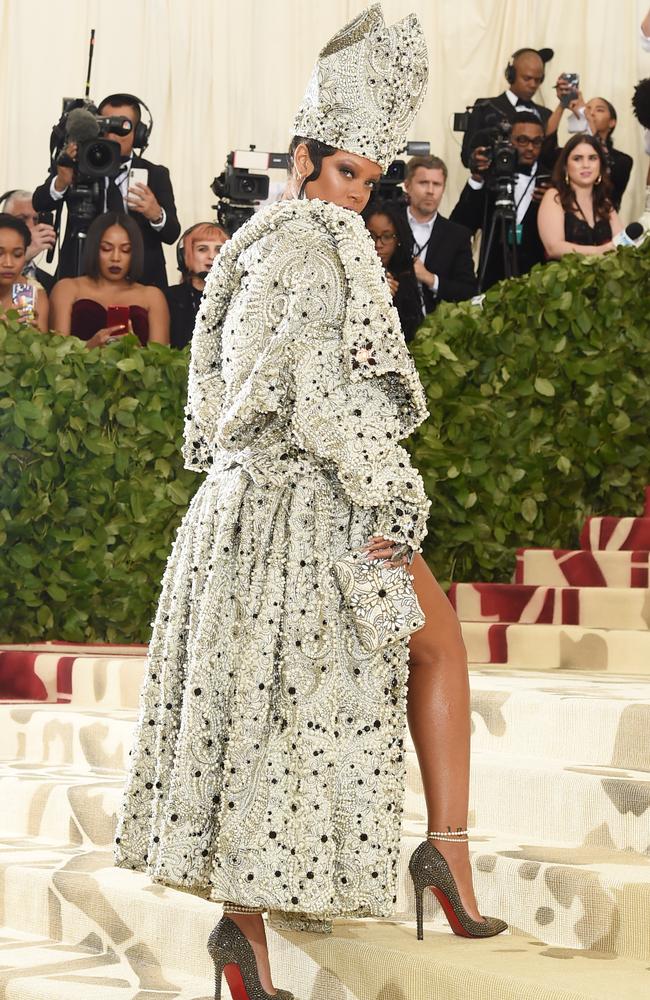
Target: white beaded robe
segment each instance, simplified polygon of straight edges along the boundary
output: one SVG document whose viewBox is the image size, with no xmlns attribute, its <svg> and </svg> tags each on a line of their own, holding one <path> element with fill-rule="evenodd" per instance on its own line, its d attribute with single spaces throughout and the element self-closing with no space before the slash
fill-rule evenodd
<svg viewBox="0 0 650 1000">
<path fill-rule="evenodd" d="M 315 199 L 281 202 L 257 214 L 225 245 L 208 279 L 192 345 L 184 452 L 187 467 L 208 472 L 179 529 L 163 579 L 115 847 L 116 864 L 146 872 L 155 880 L 208 897 L 314 917 L 389 915 L 394 904 L 403 794 L 407 642 L 403 639 L 381 652 L 365 652 L 344 609 L 331 569 L 336 559 L 378 533 L 420 548 L 429 506 L 420 477 L 399 442 L 427 417 L 422 387 L 405 345 L 379 260 L 361 219 L 349 211 Z"/>
</svg>

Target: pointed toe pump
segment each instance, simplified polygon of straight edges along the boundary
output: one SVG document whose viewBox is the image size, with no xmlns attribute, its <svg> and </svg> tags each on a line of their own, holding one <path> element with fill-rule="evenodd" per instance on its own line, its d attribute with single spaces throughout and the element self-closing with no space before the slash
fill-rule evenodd
<svg viewBox="0 0 650 1000">
<path fill-rule="evenodd" d="M 215 968 L 215 1000 L 221 1000 L 222 977 L 225 976 L 233 1000 L 295 1000 L 294 995 L 288 991 L 279 990 L 274 994 L 267 993 L 260 983 L 255 956 L 249 941 L 234 921 L 225 915 L 212 931 L 208 939 L 207 948 Z"/>
<path fill-rule="evenodd" d="M 417 939 L 423 941 L 423 893 L 427 887 L 435 894 L 443 909 L 454 934 L 470 938 L 487 938 L 501 933 L 507 929 L 507 923 L 497 918 L 487 917 L 482 921 L 478 921 L 469 916 L 464 907 L 455 881 L 445 858 L 430 841 L 426 840 L 417 847 L 410 859 L 409 870 L 413 881 L 416 903 Z"/>
</svg>

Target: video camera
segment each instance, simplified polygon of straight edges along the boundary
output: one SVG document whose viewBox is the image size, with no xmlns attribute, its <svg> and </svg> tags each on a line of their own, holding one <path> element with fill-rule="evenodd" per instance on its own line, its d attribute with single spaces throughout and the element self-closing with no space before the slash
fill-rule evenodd
<svg viewBox="0 0 650 1000">
<path fill-rule="evenodd" d="M 217 203 L 211 207 L 217 210 L 218 223 L 231 235 L 254 214 L 256 206 L 269 197 L 269 178 L 267 174 L 250 171 L 266 171 L 270 169 L 287 169 L 288 158 L 286 153 L 269 153 L 257 151 L 255 145 L 251 145 L 248 150 L 234 150 L 228 153 L 224 171 L 212 180 L 211 189 L 217 198 Z"/>
<path fill-rule="evenodd" d="M 496 108 L 486 116 L 487 127 L 481 129 L 472 136 L 472 151 L 470 155 L 470 169 L 476 169 L 476 147 L 483 147 L 485 156 L 490 162 L 488 169 L 482 172 L 488 188 L 497 193 L 497 204 L 509 204 L 514 198 L 515 177 L 518 165 L 518 154 L 510 139 L 512 125 Z M 454 114 L 454 131 L 465 132 L 469 125 L 470 114 L 473 108 L 468 107 L 465 112 Z M 489 101 L 477 102 L 491 106 Z"/>
<path fill-rule="evenodd" d="M 107 134 L 127 135 L 133 130 L 133 124 L 128 118 L 121 116 L 100 116 L 94 104 L 86 99 L 63 98 L 62 116 L 52 129 L 50 141 L 50 153 L 54 164 L 76 167 L 78 181 L 91 182 L 98 179 L 115 176 L 120 170 L 120 148 L 118 143 L 101 137 Z M 76 160 L 72 160 L 64 150 L 68 143 L 76 143 L 78 148 Z"/>
</svg>

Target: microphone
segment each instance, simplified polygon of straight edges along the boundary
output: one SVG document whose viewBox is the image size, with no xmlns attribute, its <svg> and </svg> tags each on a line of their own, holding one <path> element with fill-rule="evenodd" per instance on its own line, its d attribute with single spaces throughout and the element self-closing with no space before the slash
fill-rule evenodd
<svg viewBox="0 0 650 1000">
<path fill-rule="evenodd" d="M 94 115 L 90 112 L 84 109 L 74 109 L 69 113 L 66 124 L 66 138 L 67 142 L 79 143 L 96 138 L 100 133 L 99 125 Z"/>
<path fill-rule="evenodd" d="M 614 237 L 612 242 L 616 248 L 625 247 L 637 246 L 637 242 L 644 233 L 644 228 L 640 222 L 636 221 L 627 225 L 627 227 Z"/>
</svg>

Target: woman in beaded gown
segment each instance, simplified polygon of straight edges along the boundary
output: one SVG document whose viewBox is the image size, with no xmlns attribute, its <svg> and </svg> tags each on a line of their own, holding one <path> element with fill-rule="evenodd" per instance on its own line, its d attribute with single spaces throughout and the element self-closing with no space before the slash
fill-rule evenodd
<svg viewBox="0 0 650 1000">
<path fill-rule="evenodd" d="M 208 277 L 192 343 L 184 451 L 188 468 L 208 472 L 181 525 L 164 576 L 115 849 L 117 864 L 225 904 L 225 913 L 208 942 L 217 972 L 218 997 L 222 970 L 240 997 L 291 996 L 272 987 L 261 911 L 268 909 L 294 927 L 320 928 L 333 917 L 388 916 L 396 900 L 407 715 L 421 767 L 431 833 L 410 861 L 416 889 L 438 882 L 463 934 L 479 937 L 500 932 L 503 922 L 481 917 L 474 897 L 466 838 L 469 760 L 468 681 L 465 654 L 456 617 L 419 553 L 429 507 L 420 477 L 399 442 L 427 417 L 423 391 L 405 343 L 379 258 L 359 214 L 386 168 L 402 145 L 424 95 L 428 66 L 422 31 L 413 14 L 389 29 L 375 5 L 337 34 L 322 51 L 294 125 L 289 198 L 256 214 L 225 244 Z M 367 544 L 369 557 L 401 563 L 406 553 L 426 626 L 406 639 L 370 653 L 360 643 L 331 571 L 335 560 Z"/>
</svg>

